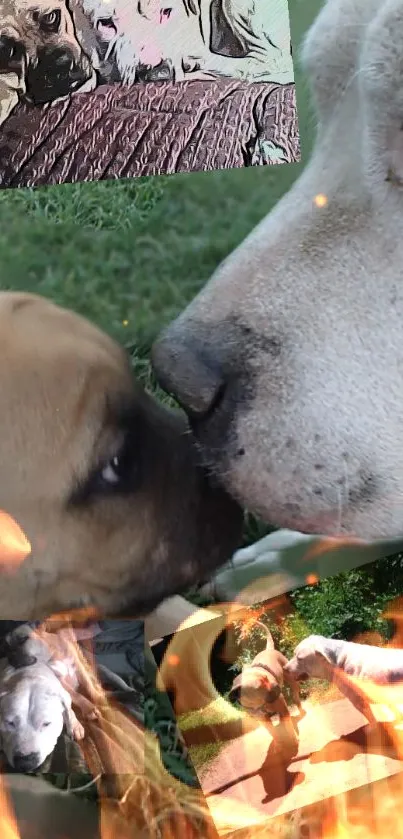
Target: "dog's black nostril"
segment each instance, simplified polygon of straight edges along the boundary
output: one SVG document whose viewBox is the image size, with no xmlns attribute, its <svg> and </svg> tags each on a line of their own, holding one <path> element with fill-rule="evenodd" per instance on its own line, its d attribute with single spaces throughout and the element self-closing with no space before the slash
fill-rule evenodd
<svg viewBox="0 0 403 839">
<path fill-rule="evenodd" d="M 0 70 L 5 70 L 13 67 L 13 65 L 21 62 L 24 56 L 24 48 L 22 44 L 15 39 L 5 35 L 0 35 Z"/>
<path fill-rule="evenodd" d="M 13 765 L 16 770 L 22 772 L 28 772 L 37 769 L 40 764 L 39 753 L 37 752 L 33 752 L 25 755 L 17 752 L 13 757 Z"/>
<path fill-rule="evenodd" d="M 213 409 L 221 398 L 225 388 L 224 376 L 217 359 L 206 344 L 199 344 L 191 339 L 177 337 L 168 330 L 154 345 L 152 349 L 152 361 L 157 378 L 162 387 L 175 398 L 188 415 L 197 418 L 204 416 Z"/>
</svg>

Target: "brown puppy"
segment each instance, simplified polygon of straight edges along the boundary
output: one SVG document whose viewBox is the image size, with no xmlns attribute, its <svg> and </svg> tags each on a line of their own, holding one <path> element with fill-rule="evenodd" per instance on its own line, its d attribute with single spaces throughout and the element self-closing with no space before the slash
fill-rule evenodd
<svg viewBox="0 0 403 839">
<path fill-rule="evenodd" d="M 95 86 L 96 76 L 90 61 L 78 40 L 74 22 L 71 12 L 64 0 L 0 0 L 0 125 L 5 119 L 23 95 L 36 104 L 46 103 L 68 95 L 78 89 L 89 89 Z"/>
<path fill-rule="evenodd" d="M 251 664 L 245 667 L 235 679 L 229 694 L 230 701 L 238 701 L 247 712 L 257 716 L 269 723 L 272 717 L 278 714 L 281 722 L 285 723 L 292 737 L 296 739 L 297 735 L 291 719 L 290 712 L 282 691 L 285 682 L 291 689 L 293 699 L 300 712 L 302 711 L 298 682 L 292 675 L 284 671 L 288 659 L 280 652 L 275 649 L 271 633 L 263 623 L 258 621 L 253 625 L 262 627 L 267 637 L 266 649 L 255 656 Z"/>
<path fill-rule="evenodd" d="M 231 555 L 240 535 L 242 517 L 239 509 L 219 488 L 211 486 L 200 466 L 184 416 L 156 403 L 134 379 L 129 360 L 122 348 L 83 318 L 32 294 L 1 292 L 0 297 L 0 389 L 2 396 L 0 423 L 0 508 L 20 525 L 32 548 L 28 556 L 11 567 L 1 544 L 5 536 L 0 527 L 0 615 L 2 619 L 41 619 L 52 613 L 81 605 L 92 606 L 105 614 L 145 615 L 164 599 L 208 575 Z"/>
</svg>

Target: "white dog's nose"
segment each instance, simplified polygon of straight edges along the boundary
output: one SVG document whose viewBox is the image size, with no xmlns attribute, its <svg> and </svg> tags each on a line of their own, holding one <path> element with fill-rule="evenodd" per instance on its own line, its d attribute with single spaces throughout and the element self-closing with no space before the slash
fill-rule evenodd
<svg viewBox="0 0 403 839">
<path fill-rule="evenodd" d="M 187 334 L 184 338 L 175 328 L 175 323 L 159 339 L 154 345 L 152 351 L 152 360 L 157 377 L 161 385 L 168 393 L 172 394 L 186 412 L 194 418 L 203 416 L 209 412 L 219 397 L 224 383 L 224 378 L 217 356 L 207 343 L 198 341 Z"/>
<path fill-rule="evenodd" d="M 13 755 L 13 765 L 16 770 L 22 773 L 26 773 L 31 772 L 37 769 L 41 762 L 39 752 L 32 752 L 25 755 L 18 752 Z"/>
</svg>

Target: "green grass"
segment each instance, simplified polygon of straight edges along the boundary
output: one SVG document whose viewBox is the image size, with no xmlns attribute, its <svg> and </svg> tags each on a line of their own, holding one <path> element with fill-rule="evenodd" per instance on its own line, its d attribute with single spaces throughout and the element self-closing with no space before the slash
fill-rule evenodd
<svg viewBox="0 0 403 839">
<path fill-rule="evenodd" d="M 3 287 L 36 291 L 77 310 L 91 318 L 119 339 L 149 346 L 161 327 L 177 314 L 203 285 L 219 262 L 239 243 L 272 206 L 274 194 L 283 191 L 269 170 L 240 171 L 205 173 L 125 182 L 62 186 L 34 191 L 0 193 L 0 273 Z M 291 181 L 291 173 L 285 173 L 283 180 Z"/>
<path fill-rule="evenodd" d="M 178 724 L 186 739 L 186 732 L 201 727 L 217 725 L 236 720 L 244 716 L 246 714 L 223 699 L 218 699 L 201 710 L 193 711 L 183 715 L 178 718 Z M 228 741 L 218 740 L 206 743 L 201 745 L 197 745 L 189 747 L 189 754 L 193 764 L 197 772 L 204 771 L 213 761 L 219 754 L 224 747 L 228 745 Z"/>
<path fill-rule="evenodd" d="M 41 293 L 88 316 L 119 339 L 147 350 L 161 327 L 176 315 L 203 285 L 220 261 L 238 245 L 288 188 L 299 173 L 301 164 L 281 166 L 78 185 L 68 185 L 30 190 L 11 190 L 0 192 L 0 279 L 2 288 L 24 289 Z M 293 38 L 295 45 L 318 9 L 318 0 L 294 0 L 291 4 Z M 299 77 L 298 99 L 301 130 L 305 153 L 309 150 L 312 127 L 304 85 Z"/>
</svg>

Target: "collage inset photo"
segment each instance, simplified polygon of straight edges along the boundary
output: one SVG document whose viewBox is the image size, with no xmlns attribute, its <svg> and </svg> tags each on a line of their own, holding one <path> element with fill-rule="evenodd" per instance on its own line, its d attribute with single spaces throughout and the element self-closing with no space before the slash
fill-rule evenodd
<svg viewBox="0 0 403 839">
<path fill-rule="evenodd" d="M 101 775 L 117 775 L 127 773 L 135 756 L 140 761 L 136 751 L 142 742 L 140 736 L 136 737 L 144 722 L 144 630 L 142 621 L 114 620 L 95 622 L 86 621 L 77 626 L 51 619 L 43 624 L 0 621 L 0 734 L 1 766 L 2 772 L 38 774 L 57 779 L 57 787 L 65 788 L 87 785 L 90 795 L 96 793 L 95 779 Z"/>
<path fill-rule="evenodd" d="M 385 782 L 394 784 L 388 799 L 388 808 L 403 788 L 403 559 L 400 553 L 321 579 L 311 573 L 308 584 L 252 606 L 212 604 L 183 623 L 183 628 L 152 645 L 162 681 L 175 709 L 178 723 L 219 835 L 260 837 L 264 828 L 274 831 L 272 835 L 301 836 L 301 820 L 306 820 L 305 836 L 323 838 L 325 822 L 331 812 L 335 832 L 338 818 L 370 827 L 385 805 Z"/>
<path fill-rule="evenodd" d="M 4 187 L 29 186 L 277 164 L 300 160 L 299 137 L 288 4 L 286 0 L 138 0 L 0 0 L 0 185 Z"/>
</svg>

